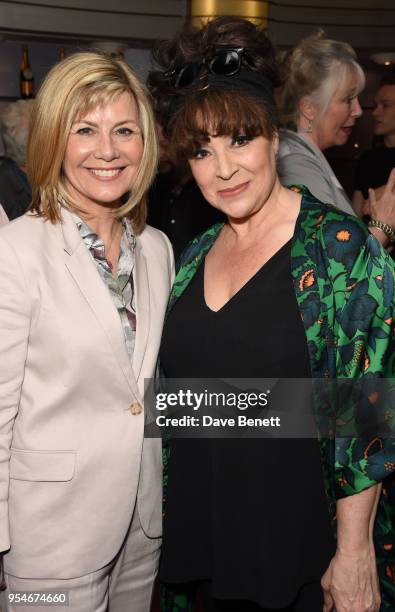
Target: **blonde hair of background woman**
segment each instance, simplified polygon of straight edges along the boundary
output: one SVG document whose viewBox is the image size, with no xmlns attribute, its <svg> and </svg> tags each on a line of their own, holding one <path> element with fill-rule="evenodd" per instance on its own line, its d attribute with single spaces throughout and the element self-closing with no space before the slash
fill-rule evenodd
<svg viewBox="0 0 395 612">
<path fill-rule="evenodd" d="M 39 91 L 33 112 L 27 157 L 27 173 L 32 189 L 32 202 L 30 210 L 54 223 L 61 221 L 61 201 L 70 208 L 78 211 L 78 206 L 67 191 L 62 174 L 62 164 L 71 127 L 76 120 L 96 107 L 112 102 L 125 92 L 129 92 L 134 98 L 138 107 L 140 127 L 144 144 L 143 153 L 139 168 L 127 198 L 117 210 L 117 217 L 129 215 L 133 223 L 134 231 L 139 232 L 145 227 L 146 211 L 146 193 L 155 175 L 157 165 L 158 151 L 154 117 L 148 93 L 129 65 L 123 60 L 95 52 L 79 52 L 67 58 L 52 68 L 46 77 Z"/>
<path fill-rule="evenodd" d="M 357 85 L 356 96 L 361 92 L 365 84 L 364 72 L 358 63 L 356 53 L 350 45 L 344 42 L 324 38 L 324 33 L 321 31 L 302 40 L 284 59 L 284 85 L 280 96 L 281 118 L 281 124 L 296 129 L 299 116 L 299 101 L 307 95 L 318 110 L 321 117 L 324 115 L 336 91 L 343 86 L 348 78 L 355 78 Z"/>
</svg>

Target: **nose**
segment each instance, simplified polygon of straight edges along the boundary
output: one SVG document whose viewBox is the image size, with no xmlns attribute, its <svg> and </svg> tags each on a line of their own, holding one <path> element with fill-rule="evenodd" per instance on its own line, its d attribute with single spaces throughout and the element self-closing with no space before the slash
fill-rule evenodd
<svg viewBox="0 0 395 612">
<path fill-rule="evenodd" d="M 375 117 L 379 115 L 379 105 L 377 104 L 374 109 L 372 113 L 372 117 L 373 116 Z"/>
<path fill-rule="evenodd" d="M 221 152 L 217 152 L 216 158 L 217 160 L 217 169 L 216 173 L 218 178 L 226 181 L 232 178 L 238 169 L 231 156 L 226 150 Z"/>
<path fill-rule="evenodd" d="M 102 132 L 98 136 L 95 153 L 95 157 L 98 159 L 102 159 L 105 161 L 111 161 L 119 157 L 119 154 L 116 148 L 112 134 Z"/>
<path fill-rule="evenodd" d="M 357 118 L 361 116 L 362 115 L 362 111 L 358 97 L 357 97 L 353 99 L 351 111 L 352 116 Z"/>
</svg>

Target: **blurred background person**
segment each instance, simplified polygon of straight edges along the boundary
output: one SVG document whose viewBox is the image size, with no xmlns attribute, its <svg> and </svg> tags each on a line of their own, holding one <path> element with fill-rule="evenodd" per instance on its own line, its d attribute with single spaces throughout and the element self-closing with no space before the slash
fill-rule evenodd
<svg viewBox="0 0 395 612">
<path fill-rule="evenodd" d="M 285 83 L 280 97 L 281 113 L 281 121 L 285 128 L 280 131 L 280 146 L 277 166 L 280 179 L 285 186 L 300 182 L 307 186 L 313 195 L 323 202 L 332 204 L 344 212 L 354 214 L 350 201 L 322 152 L 329 147 L 346 144 L 356 120 L 362 113 L 357 96 L 364 88 L 365 80 L 363 71 L 357 62 L 355 52 L 348 44 L 324 38 L 321 32 L 301 41 L 288 56 L 285 63 Z"/>
<path fill-rule="evenodd" d="M 375 97 L 375 107 L 372 114 L 374 121 L 374 131 L 376 146 L 362 154 L 356 168 L 355 179 L 355 189 L 352 200 L 353 206 L 356 212 L 360 216 L 369 211 L 369 206 L 365 204 L 369 197 L 369 188 L 375 189 L 377 199 L 381 196 L 391 171 L 395 166 L 395 70 L 393 67 L 382 79 Z"/>
<path fill-rule="evenodd" d="M 325 38 L 321 31 L 302 40 L 287 57 L 284 66 L 284 85 L 280 95 L 280 106 L 281 124 L 286 127 L 280 130 L 280 144 L 277 165 L 280 181 L 285 185 L 300 183 L 306 186 L 315 197 L 321 201 L 332 205 L 344 212 L 355 215 L 351 202 L 338 180 L 323 152 L 330 147 L 344 145 L 350 136 L 356 121 L 363 114 L 357 97 L 365 86 L 365 76 L 352 47 L 346 43 Z M 374 204 L 369 230 L 385 246 L 389 246 L 395 235 L 392 228 L 395 227 L 395 191 L 391 181 L 391 188 L 381 200 Z M 380 210 L 379 219 L 376 210 Z"/>
<path fill-rule="evenodd" d="M 148 213 L 147 222 L 154 227 L 164 232 L 169 239 L 173 247 L 174 253 L 176 259 L 192 239 L 206 229 L 224 218 L 221 212 L 209 205 L 203 196 L 194 179 L 187 164 L 178 159 L 174 150 L 162 127 L 158 123 L 159 150 L 160 154 L 158 172 L 148 195 Z"/>
<path fill-rule="evenodd" d="M 5 156 L 0 158 L 0 202 L 9 220 L 16 218 L 25 213 L 31 201 L 32 194 L 26 173 L 26 151 L 29 132 L 29 126 L 34 100 L 19 100 L 8 105 L 0 115 L 0 129 L 4 146 Z"/>
</svg>

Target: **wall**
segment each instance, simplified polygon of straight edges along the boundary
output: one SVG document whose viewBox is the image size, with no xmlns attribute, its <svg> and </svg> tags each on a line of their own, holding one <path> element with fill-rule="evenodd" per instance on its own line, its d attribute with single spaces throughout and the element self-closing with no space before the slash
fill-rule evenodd
<svg viewBox="0 0 395 612">
<path fill-rule="evenodd" d="M 105 0 L 24 0 L 20 2 L 10 0 L 0 2 L 0 31 L 11 33 L 34 33 L 41 36 L 55 36 L 71 37 L 75 40 L 80 37 L 115 39 L 128 41 L 135 40 L 151 41 L 158 38 L 166 38 L 179 28 L 186 13 L 186 0 L 112 0 L 110 4 Z"/>
<path fill-rule="evenodd" d="M 21 51 L 22 47 L 20 43 L 15 41 L 4 41 L 0 43 L 0 97 L 19 97 L 19 70 L 21 58 Z M 36 89 L 43 78 L 48 71 L 58 60 L 60 47 L 64 47 L 66 54 L 72 51 L 80 49 L 89 49 L 88 45 L 68 45 L 45 42 L 36 42 L 28 42 L 29 55 L 31 65 L 35 78 Z M 124 53 L 125 58 L 136 70 L 141 78 L 145 79 L 149 69 L 150 63 L 150 51 L 147 49 L 126 49 Z"/>
<path fill-rule="evenodd" d="M 349 42 L 352 46 L 362 49 L 395 49 L 394 33 L 395 29 L 395 0 L 286 0 L 286 2 L 277 1 L 269 2 L 270 7 L 269 16 L 269 32 L 274 43 L 283 46 L 291 46 L 305 36 L 318 29 L 323 28 L 328 36 Z"/>
</svg>

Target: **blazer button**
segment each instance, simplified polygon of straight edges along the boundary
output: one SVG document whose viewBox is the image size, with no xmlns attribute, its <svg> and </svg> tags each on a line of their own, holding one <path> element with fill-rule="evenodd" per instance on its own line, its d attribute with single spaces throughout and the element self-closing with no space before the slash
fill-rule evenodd
<svg viewBox="0 0 395 612">
<path fill-rule="evenodd" d="M 134 402 L 130 405 L 129 409 L 132 415 L 139 415 L 142 411 L 142 407 L 140 403 L 138 402 Z"/>
</svg>

